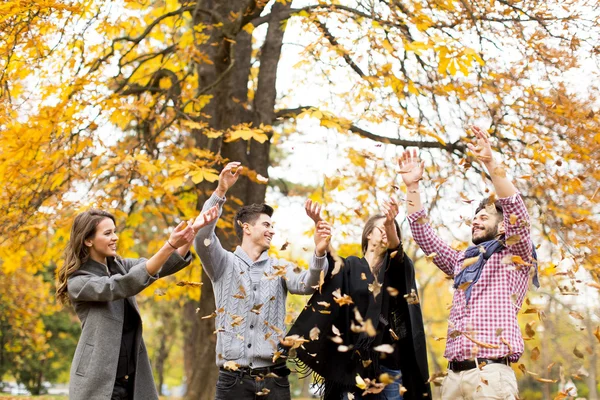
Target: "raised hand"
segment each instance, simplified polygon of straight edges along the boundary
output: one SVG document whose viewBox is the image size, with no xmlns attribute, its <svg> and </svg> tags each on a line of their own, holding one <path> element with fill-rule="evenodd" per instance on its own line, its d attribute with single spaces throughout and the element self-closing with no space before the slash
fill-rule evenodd
<svg viewBox="0 0 600 400">
<path fill-rule="evenodd" d="M 398 161 L 400 169 L 400 174 L 404 183 L 408 187 L 414 186 L 416 184 L 422 179 L 424 168 L 424 161 L 422 161 L 418 155 L 417 150 L 413 149 L 414 150 L 405 150 L 402 154 Z"/>
<path fill-rule="evenodd" d="M 196 218 L 192 223 L 192 227 L 195 233 L 203 227 L 209 224 L 213 221 L 218 218 L 219 210 L 218 206 L 214 206 L 209 209 L 205 211 L 200 214 Z"/>
<path fill-rule="evenodd" d="M 322 220 L 316 223 L 316 230 L 314 239 L 315 241 L 315 252 L 318 257 L 324 256 L 329 245 L 331 238 L 331 225 L 327 222 Z"/>
<path fill-rule="evenodd" d="M 218 186 L 215 192 L 219 197 L 224 197 L 226 192 L 236 183 L 238 179 L 243 168 L 240 162 L 229 162 L 221 172 L 219 176 L 219 181 Z"/>
<path fill-rule="evenodd" d="M 318 224 L 322 219 L 320 214 L 321 210 L 321 205 L 317 202 L 313 202 L 309 199 L 307 199 L 305 203 L 305 210 L 307 215 L 313 220 L 315 224 Z"/>
<path fill-rule="evenodd" d="M 476 146 L 468 142 L 467 146 L 474 154 L 479 161 L 485 164 L 489 163 L 493 161 L 493 156 L 491 146 L 489 140 L 489 136 L 487 132 L 481 128 L 476 126 L 472 126 L 471 129 L 475 135 L 477 140 L 476 141 Z"/>
<path fill-rule="evenodd" d="M 194 230 L 192 227 L 191 221 L 182 221 L 173 231 L 168 239 L 168 243 L 173 247 L 177 249 L 183 246 L 190 244 L 194 238 L 195 234 Z"/>
<path fill-rule="evenodd" d="M 382 206 L 383 212 L 386 218 L 384 224 L 384 225 L 389 226 L 394 226 L 394 221 L 397 216 L 399 212 L 399 206 L 396 200 L 391 196 L 390 199 L 384 202 Z"/>
</svg>

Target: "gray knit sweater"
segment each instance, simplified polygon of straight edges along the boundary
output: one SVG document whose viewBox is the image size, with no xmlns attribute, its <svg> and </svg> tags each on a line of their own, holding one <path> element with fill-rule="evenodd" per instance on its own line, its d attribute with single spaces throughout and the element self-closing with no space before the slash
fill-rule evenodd
<svg viewBox="0 0 600 400">
<path fill-rule="evenodd" d="M 313 254 L 308 270 L 301 269 L 286 261 L 270 257 L 266 250 L 254 263 L 239 245 L 233 253 L 224 249 L 215 233 L 216 220 L 199 230 L 195 239 L 195 248 L 202 262 L 203 267 L 213 284 L 217 313 L 215 325 L 217 332 L 216 362 L 219 367 L 227 361 L 233 361 L 242 366 L 249 366 L 255 368 L 273 365 L 273 355 L 281 338 L 285 333 L 286 297 L 288 291 L 293 294 L 312 294 L 315 290 L 311 287 L 318 285 L 321 270 L 327 273 L 328 264 L 325 256 L 319 257 Z M 218 204 L 220 216 L 225 199 L 214 194 L 205 202 L 202 212 Z"/>
</svg>

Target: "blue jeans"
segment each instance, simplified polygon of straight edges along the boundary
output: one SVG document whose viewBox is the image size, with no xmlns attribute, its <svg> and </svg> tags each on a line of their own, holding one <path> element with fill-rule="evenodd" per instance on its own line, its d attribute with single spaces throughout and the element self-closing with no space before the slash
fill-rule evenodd
<svg viewBox="0 0 600 400">
<path fill-rule="evenodd" d="M 387 373 L 391 376 L 399 376 L 393 383 L 387 385 L 381 393 L 380 396 L 381 399 L 390 400 L 403 400 L 403 396 L 400 393 L 400 387 L 402 384 L 402 378 L 400 370 L 394 370 L 381 366 L 381 373 Z"/>
</svg>

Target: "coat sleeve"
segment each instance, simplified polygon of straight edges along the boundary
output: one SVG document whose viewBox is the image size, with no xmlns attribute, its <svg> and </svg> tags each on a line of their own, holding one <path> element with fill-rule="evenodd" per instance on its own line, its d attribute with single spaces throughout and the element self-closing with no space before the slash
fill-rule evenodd
<svg viewBox="0 0 600 400">
<path fill-rule="evenodd" d="M 154 282 L 158 277 L 149 275 L 146 268 L 146 259 L 132 266 L 131 266 L 125 275 L 116 274 L 112 276 L 99 276 L 89 273 L 81 271 L 75 273 L 68 279 L 67 288 L 70 297 L 72 301 L 96 301 L 100 302 L 117 300 L 133 296 L 137 294 Z"/>
</svg>

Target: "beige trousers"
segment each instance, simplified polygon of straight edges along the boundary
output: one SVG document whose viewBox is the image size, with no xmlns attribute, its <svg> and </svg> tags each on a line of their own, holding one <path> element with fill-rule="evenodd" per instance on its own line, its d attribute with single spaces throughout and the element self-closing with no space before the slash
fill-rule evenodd
<svg viewBox="0 0 600 400">
<path fill-rule="evenodd" d="M 459 372 L 448 371 L 448 375 L 443 379 L 441 394 L 443 400 L 469 400 L 490 399 L 509 400 L 518 399 L 518 388 L 515 374 L 511 367 L 503 364 L 489 364 L 482 367 Z"/>
</svg>

